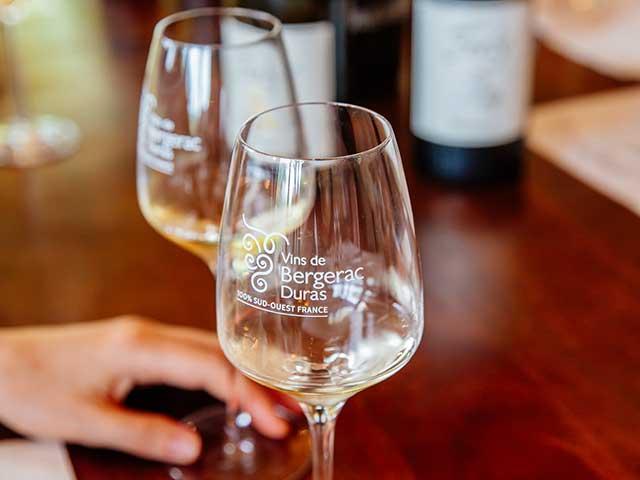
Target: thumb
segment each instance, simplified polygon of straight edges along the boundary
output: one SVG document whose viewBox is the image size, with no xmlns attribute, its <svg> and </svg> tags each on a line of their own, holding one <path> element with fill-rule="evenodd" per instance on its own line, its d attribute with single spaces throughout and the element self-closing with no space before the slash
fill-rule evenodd
<svg viewBox="0 0 640 480">
<path fill-rule="evenodd" d="M 79 439 L 82 443 L 94 446 L 119 450 L 144 458 L 178 464 L 188 464 L 194 462 L 200 454 L 201 446 L 201 440 L 198 434 L 187 426 L 160 414 L 155 414 L 125 409 L 115 404 L 108 404 L 98 408 L 90 434 L 91 438 Z"/>
</svg>

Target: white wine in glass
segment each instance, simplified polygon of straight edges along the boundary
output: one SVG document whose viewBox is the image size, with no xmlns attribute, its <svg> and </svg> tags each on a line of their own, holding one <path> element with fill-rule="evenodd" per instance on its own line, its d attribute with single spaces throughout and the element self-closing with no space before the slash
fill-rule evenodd
<svg viewBox="0 0 640 480">
<path fill-rule="evenodd" d="M 250 119 L 240 131 L 232 160 L 221 228 L 217 289 L 218 333 L 226 356 L 246 376 L 266 386 L 289 394 L 302 405 L 312 431 L 314 480 L 331 480 L 335 419 L 349 397 L 395 374 L 409 361 L 419 345 L 423 330 L 423 285 L 411 207 L 401 160 L 391 125 L 384 117 L 364 108 L 338 103 L 301 103 L 269 110 Z"/>
<path fill-rule="evenodd" d="M 188 209 L 171 206 L 160 202 L 156 204 L 140 202 L 140 206 L 147 221 L 162 235 L 186 250 L 198 256 L 210 266 L 215 267 L 218 253 L 218 235 L 219 227 L 213 215 L 207 216 Z M 152 172 L 150 176 L 156 175 Z"/>
<path fill-rule="evenodd" d="M 377 298 L 373 295 L 368 297 L 366 312 L 348 312 L 344 317 L 330 321 L 324 320 L 320 317 L 305 317 L 281 315 L 277 318 L 255 312 L 255 308 L 249 305 L 239 306 L 240 318 L 230 329 L 225 331 L 225 347 L 229 355 L 245 374 L 257 382 L 291 395 L 302 402 L 315 402 L 330 405 L 342 402 L 354 394 L 385 379 L 402 367 L 415 349 L 416 339 L 407 333 L 416 324 L 416 313 L 404 310 L 397 302 L 389 309 L 389 297 Z M 282 338 L 282 332 L 294 332 L 298 347 L 294 349 L 289 344 L 290 338 Z M 361 338 L 356 342 L 352 341 L 354 336 Z M 350 341 L 353 345 L 347 348 Z"/>
</svg>

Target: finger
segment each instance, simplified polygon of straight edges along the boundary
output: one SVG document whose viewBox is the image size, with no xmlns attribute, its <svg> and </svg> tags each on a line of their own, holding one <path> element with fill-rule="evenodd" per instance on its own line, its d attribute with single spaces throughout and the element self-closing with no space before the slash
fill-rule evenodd
<svg viewBox="0 0 640 480">
<path fill-rule="evenodd" d="M 190 343 L 195 347 L 201 347 L 205 349 L 212 349 L 221 350 L 217 337 L 213 331 L 213 327 L 210 331 L 197 328 L 159 323 L 145 317 L 135 316 L 123 316 L 116 319 L 105 322 L 108 328 L 124 331 L 125 332 L 123 336 L 127 337 L 127 330 L 134 335 L 142 332 L 151 335 L 158 335 L 163 337 Z"/>
<path fill-rule="evenodd" d="M 220 345 L 218 339 L 213 330 L 209 331 L 195 328 L 181 326 L 165 325 L 164 324 L 159 326 L 157 331 L 160 335 L 190 343 L 195 347 L 200 347 L 206 349 L 213 349 L 221 351 Z"/>
<path fill-rule="evenodd" d="M 231 383 L 233 368 L 219 351 L 215 350 L 198 348 L 178 340 L 151 334 L 133 343 L 124 346 L 114 360 L 116 371 L 123 377 L 132 379 L 135 383 L 142 384 L 164 383 L 187 389 L 204 389 L 216 397 L 223 399 L 227 397 Z"/>
<path fill-rule="evenodd" d="M 106 324 L 105 337 L 102 343 L 102 359 L 105 368 L 114 373 L 116 382 L 122 379 L 129 379 L 135 383 L 167 383 L 188 389 L 204 388 L 211 383 L 210 377 L 217 379 L 223 388 L 228 382 L 231 368 L 218 348 L 205 348 L 167 334 L 164 327 L 156 323 L 137 317 L 124 317 Z M 216 390 L 215 395 L 222 393 Z"/>
<path fill-rule="evenodd" d="M 161 325 L 157 332 L 168 339 L 175 341 L 179 339 L 190 343 L 195 347 L 203 348 L 209 351 L 213 349 L 220 352 L 223 355 L 217 336 L 213 334 L 200 329 L 188 327 L 168 325 Z M 267 391 L 271 401 L 277 403 L 295 414 L 302 414 L 302 410 L 298 402 L 288 395 L 275 391 Z M 239 373 L 234 374 L 239 375 Z"/>
<path fill-rule="evenodd" d="M 195 347 L 205 348 L 208 352 L 212 349 L 219 351 L 222 356 L 223 354 L 216 336 L 200 329 L 188 327 L 167 325 L 161 325 L 157 333 L 163 336 L 170 341 L 180 340 L 191 343 Z M 298 414 L 302 414 L 302 410 L 298 402 L 288 395 L 272 390 L 267 390 L 270 399 L 294 413 Z M 239 375 L 239 373 L 234 374 Z"/>
<path fill-rule="evenodd" d="M 245 378 L 220 354 L 208 351 L 204 352 L 173 341 L 156 339 L 153 344 L 148 345 L 145 353 L 140 352 L 138 360 L 129 366 L 135 380 L 142 383 L 164 383 L 188 389 L 204 389 L 214 396 L 223 400 L 237 399 L 243 409 L 251 414 L 256 428 L 265 435 L 276 438 L 283 438 L 288 432 L 288 424 L 277 412 L 277 403 L 265 389 Z"/>
<path fill-rule="evenodd" d="M 302 415 L 303 412 L 298 401 L 286 394 L 276 391 L 272 391 L 271 394 L 275 401 L 294 413 Z"/>
<path fill-rule="evenodd" d="M 162 415 L 127 410 L 115 405 L 107 404 L 96 408 L 91 424 L 91 429 L 87 429 L 86 438 L 81 438 L 86 435 L 81 433 L 80 438 L 71 439 L 73 441 L 95 447 L 117 449 L 144 458 L 171 463 L 182 464 L 193 463 L 200 454 L 201 446 L 201 438 L 187 426 Z"/>
<path fill-rule="evenodd" d="M 236 397 L 244 409 L 251 413 L 256 427 L 265 435 L 279 438 L 287 434 L 288 428 L 287 424 L 277 413 L 275 399 L 268 394 L 266 390 L 241 376 L 226 359 L 219 347 L 211 348 L 211 339 L 204 339 L 202 335 L 182 327 L 163 327 L 147 322 L 134 322 L 133 325 L 125 324 L 124 332 L 116 336 L 115 353 L 110 355 L 121 377 L 132 379 L 136 383 L 162 383 L 188 389 L 203 389 L 224 401 Z M 237 374 L 239 379 L 236 393 L 233 386 Z M 203 345 L 210 345 L 203 349 Z"/>
<path fill-rule="evenodd" d="M 156 339 L 145 355 L 140 356 L 140 369 L 134 372 L 134 378 L 140 382 L 153 383 L 166 383 L 189 389 L 204 389 L 214 396 L 226 401 L 236 398 L 242 408 L 251 414 L 256 428 L 264 435 L 275 438 L 282 438 L 289 432 L 288 424 L 278 413 L 276 400 L 265 389 L 245 378 L 219 353 L 196 349 L 165 339 Z"/>
<path fill-rule="evenodd" d="M 268 391 L 236 372 L 238 376 L 234 386 L 235 390 L 234 394 L 238 400 L 242 409 L 250 413 L 253 420 L 253 424 L 258 431 L 267 436 L 274 438 L 283 438 L 289 433 L 289 425 L 278 413 L 277 404 L 271 396 Z"/>
</svg>

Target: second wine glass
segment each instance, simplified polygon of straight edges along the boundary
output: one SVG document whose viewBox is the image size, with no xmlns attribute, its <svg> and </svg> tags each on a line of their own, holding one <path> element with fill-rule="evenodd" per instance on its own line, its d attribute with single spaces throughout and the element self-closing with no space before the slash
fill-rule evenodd
<svg viewBox="0 0 640 480">
<path fill-rule="evenodd" d="M 203 259 L 214 274 L 217 258 L 219 225 L 228 173 L 232 145 L 239 129 L 246 119 L 262 110 L 295 101 L 294 89 L 281 37 L 281 24 L 276 18 L 264 12 L 235 8 L 203 8 L 178 13 L 161 20 L 155 29 L 147 63 L 139 116 L 137 180 L 139 205 L 147 221 L 162 235 Z M 230 411 L 225 422 L 224 411 L 209 409 L 185 419 L 195 425 L 204 437 L 203 456 L 197 465 L 187 469 L 174 467 L 168 472 L 173 479 L 291 478 L 304 470 L 308 460 L 308 441 L 304 434 L 291 436 L 284 442 L 269 441 L 245 429 L 249 414 L 236 415 Z"/>
</svg>

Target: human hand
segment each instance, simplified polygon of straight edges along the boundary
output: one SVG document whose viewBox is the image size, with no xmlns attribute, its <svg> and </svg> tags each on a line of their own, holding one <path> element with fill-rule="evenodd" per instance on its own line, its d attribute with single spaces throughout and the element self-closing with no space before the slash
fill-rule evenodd
<svg viewBox="0 0 640 480">
<path fill-rule="evenodd" d="M 190 328 L 164 325 L 127 315 L 113 320 L 54 327 L 17 328 L 0 330 L 0 421 L 17 432 L 38 438 L 53 438 L 94 447 L 114 448 L 147 458 L 184 464 L 194 461 L 200 453 L 201 441 L 197 434 L 186 426 L 162 415 L 126 409 L 119 403 L 136 384 L 168 384 L 187 389 L 202 389 L 223 400 L 227 399 L 233 381 L 236 397 L 243 409 L 251 414 L 256 428 L 264 434 L 276 438 L 286 435 L 289 425 L 275 413 L 276 403 L 266 390 L 238 374 L 234 376 L 234 369 L 226 360 L 214 335 Z"/>
</svg>

